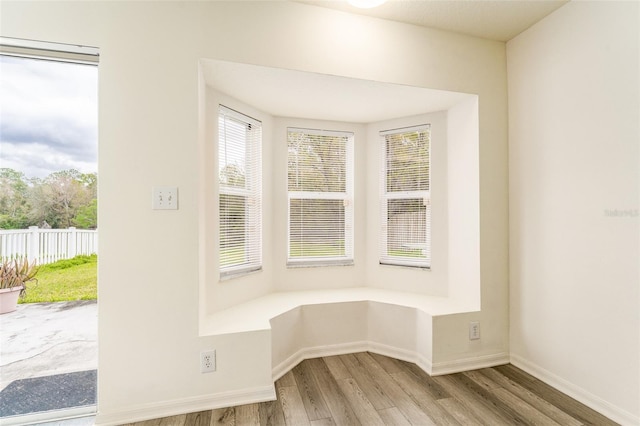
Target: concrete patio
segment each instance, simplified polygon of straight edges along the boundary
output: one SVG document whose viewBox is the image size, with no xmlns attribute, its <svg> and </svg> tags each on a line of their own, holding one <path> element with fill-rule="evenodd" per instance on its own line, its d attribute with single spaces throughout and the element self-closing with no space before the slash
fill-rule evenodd
<svg viewBox="0 0 640 426">
<path fill-rule="evenodd" d="M 0 393 L 16 380 L 38 378 L 97 369 L 97 301 L 74 301 L 70 302 L 25 304 L 19 305 L 17 310 L 0 316 Z"/>
</svg>

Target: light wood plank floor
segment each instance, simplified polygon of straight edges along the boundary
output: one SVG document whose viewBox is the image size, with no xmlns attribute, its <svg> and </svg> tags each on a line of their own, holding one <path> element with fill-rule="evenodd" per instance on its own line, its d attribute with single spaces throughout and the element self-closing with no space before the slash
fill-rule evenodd
<svg viewBox="0 0 640 426">
<path fill-rule="evenodd" d="M 284 425 L 293 426 L 304 425 L 319 426 L 342 425 L 545 425 L 616 425 L 612 421 L 515 367 L 508 365 L 443 376 L 430 377 L 414 364 L 366 352 L 306 360 L 302 362 L 276 382 L 277 401 L 267 402 L 213 410 L 135 423 L 129 426 L 151 426 Z"/>
</svg>

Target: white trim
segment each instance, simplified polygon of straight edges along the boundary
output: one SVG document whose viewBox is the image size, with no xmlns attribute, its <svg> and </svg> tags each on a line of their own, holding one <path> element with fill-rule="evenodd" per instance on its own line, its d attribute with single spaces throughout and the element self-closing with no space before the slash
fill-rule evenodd
<svg viewBox="0 0 640 426">
<path fill-rule="evenodd" d="M 50 411 L 32 414 L 19 415 L 0 418 L 0 425 L 5 426 L 20 425 L 35 424 L 55 421 L 56 422 L 78 418 L 94 416 L 96 413 L 96 405 L 90 405 L 90 406 Z"/>
<path fill-rule="evenodd" d="M 320 136 L 326 136 L 349 137 L 354 137 L 354 132 L 348 131 L 329 130 L 319 129 L 302 128 L 292 127 L 287 127 L 287 133 L 300 133 L 313 135 Z"/>
<path fill-rule="evenodd" d="M 380 343 L 376 342 L 368 342 L 368 351 L 381 355 L 417 364 L 418 360 L 422 359 L 426 360 L 426 357 L 414 351 L 403 349 Z"/>
<path fill-rule="evenodd" d="M 96 415 L 96 425 L 118 425 L 177 415 L 240 405 L 276 400 L 275 386 L 271 385 L 249 389 L 237 390 L 187 398 L 144 404 L 113 412 L 107 415 Z"/>
<path fill-rule="evenodd" d="M 603 399 L 555 374 L 524 358 L 514 354 L 510 354 L 510 363 L 547 384 L 616 422 L 624 426 L 636 426 L 640 424 L 640 417 L 612 404 Z"/>
<path fill-rule="evenodd" d="M 219 104 L 219 111 L 223 114 L 231 117 L 241 122 L 246 123 L 251 125 L 262 126 L 262 122 L 257 119 L 235 110 L 225 106 L 226 105 Z"/>
<path fill-rule="evenodd" d="M 303 128 L 287 127 L 287 144 L 291 143 L 289 135 L 300 133 L 305 135 L 338 137 L 345 139 L 345 190 L 340 192 L 296 191 L 287 190 L 287 267 L 320 267 L 337 265 L 338 266 L 352 265 L 354 260 L 354 251 L 355 247 L 354 238 L 354 158 L 355 133 L 347 131 L 310 129 Z M 291 213 L 293 200 L 342 200 L 344 209 L 344 255 L 323 257 L 311 256 L 301 256 L 291 257 L 292 238 L 291 233 Z"/>
<path fill-rule="evenodd" d="M 383 130 L 379 132 L 379 136 L 385 136 L 395 134 L 413 132 L 418 132 L 423 131 L 430 130 L 431 124 L 421 124 L 423 125 L 418 125 L 406 127 Z"/>
<path fill-rule="evenodd" d="M 301 362 L 307 359 L 361 352 L 367 351 L 369 347 L 369 343 L 365 341 L 359 341 L 339 344 L 302 348 L 297 351 L 272 369 L 272 376 L 274 382 L 283 376 Z"/>
<path fill-rule="evenodd" d="M 364 352 L 370 352 L 409 362 L 413 362 L 419 365 L 423 370 L 427 371 L 423 366 L 431 363 L 424 357 L 412 351 L 398 348 L 376 342 L 366 341 L 353 342 L 304 348 L 302 348 L 290 356 L 272 369 L 272 376 L 274 382 L 283 376 L 301 362 L 307 359 Z"/>
<path fill-rule="evenodd" d="M 423 354 L 411 350 L 403 349 L 371 341 L 360 341 L 354 342 L 305 348 L 300 349 L 272 369 L 272 376 L 274 382 L 283 376 L 301 362 L 307 359 L 362 352 L 370 352 L 408 362 L 414 363 L 431 376 L 450 374 L 507 364 L 511 361 L 509 355 L 505 352 L 439 363 L 433 363 Z"/>
<path fill-rule="evenodd" d="M 88 46 L 58 43 L 5 37 L 0 37 L 0 53 L 5 55 L 14 56 L 70 62 L 92 64 L 96 64 L 99 60 L 99 48 Z"/>
<path fill-rule="evenodd" d="M 510 360 L 509 354 L 505 352 L 478 356 L 450 361 L 432 363 L 430 375 L 434 376 L 457 373 L 508 364 Z"/>
</svg>

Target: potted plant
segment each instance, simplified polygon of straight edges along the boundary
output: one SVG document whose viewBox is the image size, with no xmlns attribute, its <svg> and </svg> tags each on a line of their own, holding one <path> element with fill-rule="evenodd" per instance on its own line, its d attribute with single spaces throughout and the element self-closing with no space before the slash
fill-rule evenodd
<svg viewBox="0 0 640 426">
<path fill-rule="evenodd" d="M 26 295 L 26 283 L 32 281 L 38 281 L 35 277 L 39 269 L 35 262 L 31 263 L 25 258 L 19 259 L 5 259 L 0 264 L 0 314 L 16 311 L 17 306 L 18 297 Z"/>
</svg>

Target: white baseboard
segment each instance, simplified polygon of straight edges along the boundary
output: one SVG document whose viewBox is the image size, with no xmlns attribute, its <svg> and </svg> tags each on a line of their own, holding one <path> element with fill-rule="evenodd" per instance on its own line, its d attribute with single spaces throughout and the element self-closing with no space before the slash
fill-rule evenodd
<svg viewBox="0 0 640 426">
<path fill-rule="evenodd" d="M 44 412 L 40 413 L 22 415 L 0 418 L 0 425 L 5 426 L 32 425 L 40 423 L 53 422 L 58 422 L 63 420 L 67 420 L 84 417 L 89 417 L 96 414 L 96 406 L 94 405 L 89 406 Z"/>
<path fill-rule="evenodd" d="M 253 403 L 275 400 L 276 394 L 273 386 L 266 386 L 253 389 L 225 392 L 189 398 L 144 404 L 105 414 L 98 413 L 96 420 L 96 425 L 104 426 L 111 425 L 117 425 L 183 414 Z"/>
<path fill-rule="evenodd" d="M 625 410 L 615 406 L 582 388 L 529 361 L 517 355 L 511 354 L 510 361 L 513 365 L 521 369 L 549 385 L 616 422 L 624 426 L 635 426 L 640 425 L 640 418 Z"/>
<path fill-rule="evenodd" d="M 306 359 L 368 351 L 401 360 L 414 363 L 428 374 L 433 376 L 460 372 L 506 364 L 510 362 L 510 356 L 506 353 L 500 353 L 434 364 L 423 355 L 410 350 L 402 349 L 375 342 L 365 341 L 308 348 L 302 348 L 272 369 L 272 375 L 274 382 L 280 378 L 298 364 Z"/>
<path fill-rule="evenodd" d="M 451 361 L 433 363 L 429 374 L 434 376 L 457 373 L 467 371 L 507 364 L 510 362 L 510 357 L 508 353 L 504 352 L 502 353 L 492 354 L 480 356 L 476 356 L 468 358 Z"/>
<path fill-rule="evenodd" d="M 420 365 L 418 361 L 423 358 L 425 360 L 427 359 L 416 353 L 416 352 L 387 345 L 376 342 L 368 342 L 368 346 L 367 350 L 374 353 L 393 358 L 409 362 L 415 363 Z M 430 365 L 430 362 L 426 362 Z"/>
<path fill-rule="evenodd" d="M 365 341 L 360 341 L 341 344 L 330 345 L 307 348 L 302 348 L 272 369 L 272 375 L 274 382 L 285 374 L 302 361 L 307 359 L 361 352 L 371 352 L 418 364 L 421 368 L 429 373 L 431 363 L 426 358 L 418 356 L 415 352 L 386 345 L 375 342 Z"/>
<path fill-rule="evenodd" d="M 302 348 L 290 356 L 272 369 L 272 377 L 274 382 L 280 378 L 302 361 L 308 359 L 353 353 L 367 351 L 369 347 L 369 343 L 365 341 L 358 342 L 352 342 L 340 344 L 322 346 L 306 348 Z"/>
</svg>

